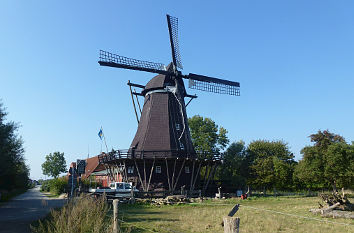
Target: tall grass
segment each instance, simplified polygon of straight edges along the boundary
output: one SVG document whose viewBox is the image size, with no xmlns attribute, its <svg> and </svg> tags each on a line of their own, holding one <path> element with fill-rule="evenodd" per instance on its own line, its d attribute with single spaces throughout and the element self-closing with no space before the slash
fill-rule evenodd
<svg viewBox="0 0 354 233">
<path fill-rule="evenodd" d="M 69 202 L 66 206 L 58 210 L 52 210 L 49 216 L 45 219 L 41 221 L 41 219 L 35 226 L 31 226 L 32 232 L 39 233 L 86 233 L 90 232 L 95 233 L 101 233 L 112 232 L 112 222 L 111 218 L 107 215 L 109 208 L 106 202 L 104 197 L 97 199 L 90 197 L 86 196 L 82 196 L 77 199 Z"/>
</svg>

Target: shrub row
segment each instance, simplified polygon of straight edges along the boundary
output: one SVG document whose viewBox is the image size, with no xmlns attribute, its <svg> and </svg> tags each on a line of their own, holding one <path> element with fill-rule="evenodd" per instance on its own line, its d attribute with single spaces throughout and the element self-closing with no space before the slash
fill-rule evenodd
<svg viewBox="0 0 354 233">
<path fill-rule="evenodd" d="M 62 193 L 66 192 L 66 189 L 68 185 L 68 181 L 67 181 L 66 177 L 59 177 L 61 178 L 56 178 L 51 180 L 47 180 L 43 181 L 41 188 L 41 191 L 46 192 L 51 192 L 52 194 L 59 195 Z"/>
</svg>

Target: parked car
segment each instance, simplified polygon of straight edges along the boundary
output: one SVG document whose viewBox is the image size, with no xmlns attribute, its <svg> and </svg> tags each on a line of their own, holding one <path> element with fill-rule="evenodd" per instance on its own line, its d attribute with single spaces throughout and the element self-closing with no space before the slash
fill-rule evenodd
<svg viewBox="0 0 354 233">
<path fill-rule="evenodd" d="M 132 187 L 131 183 L 121 182 L 112 182 L 114 183 L 110 183 L 109 187 L 103 187 L 95 189 L 89 189 L 89 192 L 93 194 L 99 194 L 99 195 L 104 193 L 109 196 L 113 196 L 117 198 L 131 197 L 133 191 L 134 192 L 139 192 L 139 190 L 134 187 Z"/>
</svg>

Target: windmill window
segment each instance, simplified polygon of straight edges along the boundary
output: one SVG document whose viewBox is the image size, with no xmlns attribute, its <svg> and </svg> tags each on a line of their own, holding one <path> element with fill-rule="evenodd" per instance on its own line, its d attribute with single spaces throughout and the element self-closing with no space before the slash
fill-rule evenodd
<svg viewBox="0 0 354 233">
<path fill-rule="evenodd" d="M 176 123 L 175 126 L 177 131 L 180 131 L 181 129 L 181 125 L 178 123 Z"/>
<path fill-rule="evenodd" d="M 185 173 L 190 173 L 190 169 L 189 166 L 185 166 Z"/>
<path fill-rule="evenodd" d="M 133 174 L 134 172 L 134 166 L 129 166 L 128 169 L 128 174 Z"/>
<path fill-rule="evenodd" d="M 184 145 L 181 141 L 180 143 L 180 149 L 183 150 L 185 149 Z"/>
<path fill-rule="evenodd" d="M 155 172 L 160 174 L 161 172 L 161 166 L 156 166 Z"/>
</svg>

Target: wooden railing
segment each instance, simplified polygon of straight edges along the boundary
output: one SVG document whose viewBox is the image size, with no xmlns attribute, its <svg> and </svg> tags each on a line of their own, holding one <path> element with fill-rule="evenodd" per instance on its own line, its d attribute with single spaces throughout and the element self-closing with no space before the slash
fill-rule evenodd
<svg viewBox="0 0 354 233">
<path fill-rule="evenodd" d="M 124 150 L 117 150 L 107 153 L 103 153 L 100 155 L 98 157 L 100 164 L 108 163 L 116 160 L 125 159 L 141 159 L 164 158 L 178 158 L 195 159 L 210 160 L 219 161 L 223 158 L 221 154 L 213 154 L 202 152 L 196 152 L 195 154 L 191 154 L 181 151 L 171 151 L 173 150 L 165 151 L 163 150 L 159 151 L 144 151 Z"/>
</svg>

